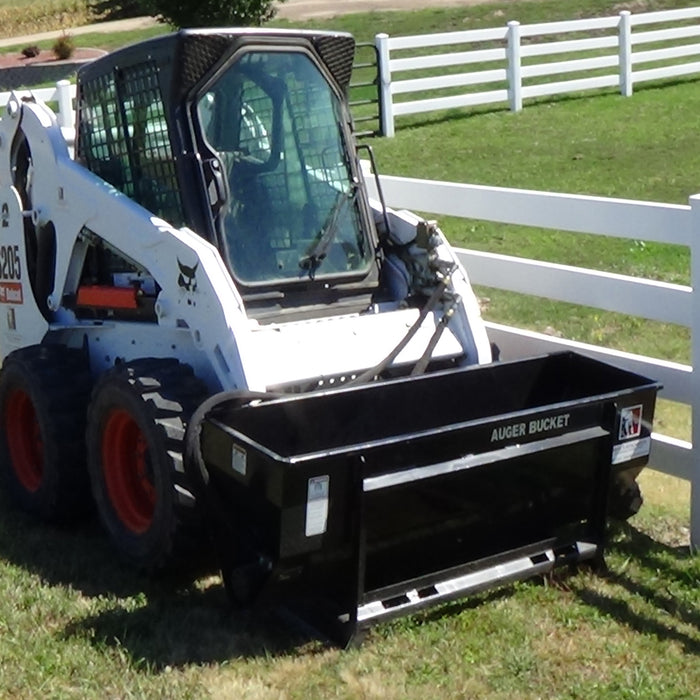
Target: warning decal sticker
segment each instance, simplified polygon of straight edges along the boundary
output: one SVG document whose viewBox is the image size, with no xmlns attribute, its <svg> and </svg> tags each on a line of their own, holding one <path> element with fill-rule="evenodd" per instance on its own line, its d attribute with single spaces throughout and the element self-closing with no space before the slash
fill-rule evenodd
<svg viewBox="0 0 700 700">
<path fill-rule="evenodd" d="M 642 457 L 646 457 L 650 454 L 651 448 L 651 437 L 647 437 L 638 439 L 615 445 L 613 448 L 612 459 L 612 464 L 618 464 L 633 460 Z"/>
<path fill-rule="evenodd" d="M 309 537 L 322 534 L 326 532 L 327 527 L 329 503 L 329 475 L 325 475 L 314 477 L 309 479 L 308 484 L 305 535 Z"/>
<path fill-rule="evenodd" d="M 639 437 L 641 435 L 642 417 L 642 405 L 638 405 L 630 407 L 622 408 L 620 416 L 619 439 L 626 440 Z"/>
</svg>

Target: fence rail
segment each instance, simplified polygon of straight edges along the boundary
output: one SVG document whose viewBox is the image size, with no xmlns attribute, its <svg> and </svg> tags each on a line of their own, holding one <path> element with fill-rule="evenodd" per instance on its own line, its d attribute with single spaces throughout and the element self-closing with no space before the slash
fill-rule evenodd
<svg viewBox="0 0 700 700">
<path fill-rule="evenodd" d="M 75 134 L 75 118 L 74 101 L 76 97 L 76 85 L 67 80 L 61 80 L 56 83 L 55 87 L 19 89 L 0 93 L 0 109 L 4 109 L 13 93 L 24 98 L 34 98 L 37 102 L 55 103 L 56 107 L 55 112 L 58 123 L 69 146 L 73 145 Z"/>
<path fill-rule="evenodd" d="M 451 183 L 387 176 L 381 176 L 380 181 L 387 204 L 397 209 L 406 208 L 436 214 L 583 233 L 628 238 L 687 246 L 690 250 L 693 287 L 461 248 L 458 253 L 474 284 L 524 293 L 687 327 L 691 329 L 693 366 L 700 366 L 700 293 L 694 295 L 693 288 L 700 289 L 700 195 L 690 197 L 688 205 L 679 205 Z M 700 445 L 700 373 L 693 372 L 692 366 L 582 343 L 494 323 L 487 323 L 488 334 L 500 347 L 505 360 L 566 349 L 573 350 L 657 379 L 664 385 L 660 397 L 692 407 L 694 445 Z M 691 539 L 694 549 L 700 549 L 700 449 L 693 449 L 692 443 L 661 434 L 654 433 L 650 463 L 653 469 L 691 481 Z"/>
<path fill-rule="evenodd" d="M 632 96 L 634 85 L 646 81 L 700 74 L 700 61 L 680 61 L 700 55 L 700 25 L 686 23 L 700 19 L 700 7 L 633 15 L 628 10 L 611 17 L 522 25 L 515 20 L 500 28 L 462 31 L 419 36 L 396 37 L 380 34 L 375 37 L 379 66 L 382 123 L 380 132 L 387 137 L 395 134 L 395 117 L 438 110 L 507 102 L 512 111 L 521 111 L 524 99 L 597 89 L 617 87 L 623 96 Z M 469 49 L 423 55 L 396 56 L 402 52 L 421 50 L 444 46 Z M 405 77 L 412 72 L 434 73 L 439 68 L 441 75 Z M 456 88 L 471 88 L 454 94 L 441 95 L 439 91 L 455 92 Z M 418 99 L 395 99 L 395 97 L 420 94 Z M 675 24 L 681 25 L 639 30 L 654 25 Z M 577 37 L 555 40 L 550 37 L 560 34 Z M 454 66 L 466 69 L 456 73 Z M 551 60 L 560 55 L 563 60 Z M 656 48 L 639 49 L 651 45 Z"/>
</svg>

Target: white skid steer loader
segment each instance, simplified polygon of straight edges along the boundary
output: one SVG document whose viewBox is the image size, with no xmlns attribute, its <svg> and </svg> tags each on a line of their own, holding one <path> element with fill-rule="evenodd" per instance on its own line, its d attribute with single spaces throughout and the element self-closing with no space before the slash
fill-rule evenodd
<svg viewBox="0 0 700 700">
<path fill-rule="evenodd" d="M 50 108 L 13 96 L 0 122 L 0 467 L 6 489 L 18 504 L 49 521 L 68 520 L 83 512 L 92 498 L 110 539 L 128 561 L 147 570 L 187 561 L 206 539 L 215 543 L 228 593 L 237 602 L 282 600 L 343 644 L 368 623 L 577 560 L 601 561 L 606 513 L 636 505 L 636 476 L 647 460 L 657 383 L 571 353 L 509 363 L 492 363 L 492 352 L 467 275 L 436 225 L 368 198 L 346 98 L 354 51 L 353 37 L 339 33 L 214 29 L 182 31 L 118 50 L 79 71 L 75 153 L 72 157 Z"/>
</svg>

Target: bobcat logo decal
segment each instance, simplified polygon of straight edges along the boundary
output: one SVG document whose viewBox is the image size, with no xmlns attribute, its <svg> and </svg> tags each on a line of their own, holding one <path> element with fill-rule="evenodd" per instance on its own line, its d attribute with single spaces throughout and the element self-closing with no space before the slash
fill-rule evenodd
<svg viewBox="0 0 700 700">
<path fill-rule="evenodd" d="M 199 261 L 192 267 L 183 264 L 179 259 L 177 260 L 180 273 L 178 277 L 178 286 L 184 289 L 188 292 L 194 292 L 197 288 L 196 273 L 199 263 Z"/>
</svg>

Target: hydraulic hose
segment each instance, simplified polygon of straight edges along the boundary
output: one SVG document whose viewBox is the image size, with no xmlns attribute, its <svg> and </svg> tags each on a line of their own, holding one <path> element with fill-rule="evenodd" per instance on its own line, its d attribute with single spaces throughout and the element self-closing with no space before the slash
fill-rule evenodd
<svg viewBox="0 0 700 700">
<path fill-rule="evenodd" d="M 415 335 L 430 312 L 433 310 L 444 293 L 450 281 L 450 277 L 446 276 L 441 280 L 432 293 L 423 307 L 418 317 L 406 334 L 388 355 L 376 365 L 362 373 L 349 382 L 344 386 L 355 386 L 367 382 L 375 380 L 379 375 L 388 368 L 408 344 Z"/>
<path fill-rule="evenodd" d="M 443 333 L 454 313 L 456 307 L 459 302 L 459 297 L 452 302 L 448 309 L 444 312 L 426 348 L 421 357 L 412 370 L 409 376 L 416 376 L 424 373 L 432 357 L 432 354 L 436 347 Z"/>
</svg>

